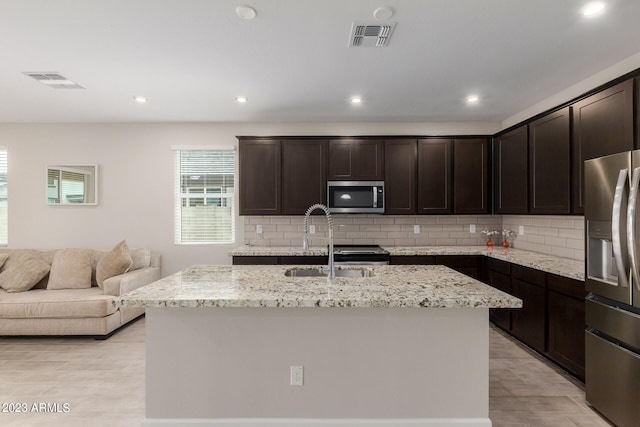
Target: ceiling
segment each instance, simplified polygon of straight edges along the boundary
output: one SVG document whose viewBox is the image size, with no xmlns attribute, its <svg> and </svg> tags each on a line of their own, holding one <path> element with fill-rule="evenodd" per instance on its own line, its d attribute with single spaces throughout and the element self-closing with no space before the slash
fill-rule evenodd
<svg viewBox="0 0 640 427">
<path fill-rule="evenodd" d="M 492 121 L 501 121 L 640 51 L 640 0 L 607 0 L 604 13 L 586 20 L 579 12 L 585 0 L 247 0 L 0 0 L 0 122 L 203 122 Z M 391 6 L 396 26 L 387 48 L 347 47 L 352 21 L 376 22 L 372 12 L 379 6 Z M 58 72 L 87 89 L 54 89 L 25 76 L 23 72 Z M 235 13 L 238 5 L 250 5 L 258 12 L 254 20 L 243 20 Z M 466 105 L 465 98 L 474 93 L 481 97 L 476 105 Z M 350 105 L 349 98 L 357 94 L 363 98 L 362 105 Z M 133 101 L 135 94 L 148 97 L 144 105 Z M 241 94 L 249 99 L 244 105 L 234 101 Z"/>
</svg>

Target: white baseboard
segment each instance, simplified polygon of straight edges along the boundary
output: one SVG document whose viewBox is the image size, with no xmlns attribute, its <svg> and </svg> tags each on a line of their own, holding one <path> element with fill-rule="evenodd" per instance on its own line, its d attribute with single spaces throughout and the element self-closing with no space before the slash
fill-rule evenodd
<svg viewBox="0 0 640 427">
<path fill-rule="evenodd" d="M 273 418 L 261 419 L 257 418 L 245 419 L 145 419 L 144 427 L 266 427 L 372 427 L 491 427 L 492 423 L 488 418 L 453 418 L 449 419 L 437 418 L 405 419 L 309 419 Z"/>
</svg>

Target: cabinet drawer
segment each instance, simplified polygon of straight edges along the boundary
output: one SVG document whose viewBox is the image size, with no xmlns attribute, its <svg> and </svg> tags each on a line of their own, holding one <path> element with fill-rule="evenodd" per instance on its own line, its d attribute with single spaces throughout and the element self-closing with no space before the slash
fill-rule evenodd
<svg viewBox="0 0 640 427">
<path fill-rule="evenodd" d="M 496 271 L 505 275 L 511 275 L 511 264 L 507 262 L 491 258 L 487 258 L 487 266 L 489 270 Z"/>
<path fill-rule="evenodd" d="M 574 298 L 582 300 L 586 297 L 587 293 L 585 289 L 585 282 L 551 274 L 547 274 L 547 285 L 549 289 Z"/>
<path fill-rule="evenodd" d="M 529 283 L 541 287 L 545 288 L 545 277 L 546 273 L 542 271 L 529 268 L 517 265 L 512 265 L 512 277 Z"/>
<path fill-rule="evenodd" d="M 390 264 L 395 265 L 436 265 L 436 256 L 418 255 L 413 256 L 411 255 L 395 255 L 390 257 Z"/>
<path fill-rule="evenodd" d="M 476 268 L 480 266 L 482 260 L 481 256 L 469 255 L 437 255 L 435 258 L 435 262 L 440 265 L 444 265 L 450 267 L 467 267 Z"/>
<path fill-rule="evenodd" d="M 327 264 L 328 260 L 328 256 L 283 256 L 279 258 L 279 264 L 284 265 L 322 265 Z"/>
<path fill-rule="evenodd" d="M 232 261 L 233 265 L 278 265 L 278 257 L 274 256 L 234 256 Z"/>
</svg>

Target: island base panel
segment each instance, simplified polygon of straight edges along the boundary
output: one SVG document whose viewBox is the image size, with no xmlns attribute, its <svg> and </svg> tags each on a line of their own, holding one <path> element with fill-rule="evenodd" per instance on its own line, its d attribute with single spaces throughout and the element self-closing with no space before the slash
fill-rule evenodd
<svg viewBox="0 0 640 427">
<path fill-rule="evenodd" d="M 488 308 L 427 309 L 386 308 L 147 308 L 146 330 L 146 426 L 170 426 L 172 421 L 182 425 L 251 427 L 260 425 L 359 426 L 375 420 L 378 426 L 491 426 L 488 415 Z M 304 385 L 290 386 L 290 366 L 304 366 Z"/>
</svg>

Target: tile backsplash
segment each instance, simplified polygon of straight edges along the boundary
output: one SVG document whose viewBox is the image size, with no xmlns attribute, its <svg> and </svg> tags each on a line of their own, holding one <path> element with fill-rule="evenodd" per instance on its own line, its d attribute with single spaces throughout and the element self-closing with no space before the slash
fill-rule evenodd
<svg viewBox="0 0 640 427">
<path fill-rule="evenodd" d="M 376 215 L 344 215 L 334 214 L 334 240 L 336 244 L 375 244 L 393 246 L 428 246 L 437 245 L 458 246 L 481 245 L 486 243 L 480 231 L 509 229 L 516 232 L 512 247 L 584 261 L 584 218 L 575 216 L 474 215 L 408 216 Z M 303 235 L 303 216 L 244 216 L 244 243 L 256 246 L 301 246 Z M 323 246 L 327 244 L 327 223 L 324 215 L 312 215 L 310 225 L 315 225 L 316 233 L 309 235 L 311 246 Z M 518 235 L 519 226 L 523 227 L 524 235 Z M 470 232 L 470 226 L 475 226 L 475 232 Z M 257 232 L 260 227 L 263 233 Z"/>
<path fill-rule="evenodd" d="M 513 247 L 535 252 L 544 253 L 582 261 L 585 259 L 584 246 L 584 216 L 537 216 L 515 215 L 502 215 L 502 222 L 503 228 L 513 230 L 516 234 Z M 517 235 L 520 225 L 524 228 L 524 235 Z"/>
</svg>

